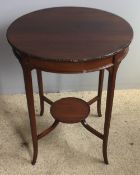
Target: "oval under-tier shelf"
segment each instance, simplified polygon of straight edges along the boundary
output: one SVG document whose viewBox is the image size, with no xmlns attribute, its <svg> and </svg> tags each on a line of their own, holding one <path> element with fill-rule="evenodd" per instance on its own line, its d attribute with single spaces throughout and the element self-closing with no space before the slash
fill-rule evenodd
<svg viewBox="0 0 140 175">
<path fill-rule="evenodd" d="M 68 98 L 63 98 L 58 100 L 53 103 L 50 109 L 51 114 L 55 120 L 65 123 L 75 123 L 80 122 L 86 118 L 88 117 L 90 110 L 89 104 L 83 100 L 78 98 L 72 97 L 66 97 Z"/>
</svg>

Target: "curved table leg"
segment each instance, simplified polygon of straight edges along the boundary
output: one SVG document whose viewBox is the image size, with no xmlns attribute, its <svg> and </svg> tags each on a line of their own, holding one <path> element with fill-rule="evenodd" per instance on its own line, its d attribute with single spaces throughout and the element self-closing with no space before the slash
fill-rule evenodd
<svg viewBox="0 0 140 175">
<path fill-rule="evenodd" d="M 35 116 L 34 101 L 33 93 L 32 80 L 31 71 L 28 67 L 24 66 L 22 66 L 23 70 L 23 72 L 25 84 L 26 95 L 28 108 L 30 123 L 32 137 L 33 145 L 33 157 L 32 164 L 34 165 L 36 162 L 38 151 L 38 145 L 37 134 L 36 121 Z"/>
<path fill-rule="evenodd" d="M 99 117 L 101 117 L 102 116 L 101 111 L 101 102 L 102 94 L 103 84 L 104 74 L 104 70 L 100 70 L 99 75 L 99 81 L 98 90 L 98 94 L 97 107 L 97 112 Z"/>
<path fill-rule="evenodd" d="M 38 70 L 36 70 L 37 74 L 37 78 L 39 90 L 40 104 L 40 115 L 41 117 L 44 113 L 44 106 L 43 93 L 43 85 L 42 74 L 41 70 L 36 69 Z"/>
<path fill-rule="evenodd" d="M 107 151 L 108 139 L 109 131 L 111 118 L 112 110 L 113 103 L 114 93 L 115 85 L 116 75 L 119 64 L 120 63 L 114 63 L 114 66 L 113 66 L 109 68 L 108 67 L 109 74 L 108 83 L 107 94 L 106 107 L 105 116 L 104 131 L 103 146 L 103 153 L 104 161 L 107 165 L 108 163 Z"/>
</svg>

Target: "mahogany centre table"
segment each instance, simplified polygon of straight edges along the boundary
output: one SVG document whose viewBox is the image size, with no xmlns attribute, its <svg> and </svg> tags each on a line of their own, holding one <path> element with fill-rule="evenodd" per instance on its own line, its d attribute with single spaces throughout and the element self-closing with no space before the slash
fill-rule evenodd
<svg viewBox="0 0 140 175">
<path fill-rule="evenodd" d="M 108 165 L 107 148 L 109 131 L 112 109 L 116 75 L 120 63 L 126 55 L 133 36 L 133 31 L 130 24 L 120 17 L 111 13 L 96 9 L 79 7 L 58 7 L 56 8 L 50 8 L 37 11 L 30 13 L 19 18 L 12 23 L 8 29 L 7 36 L 8 41 L 12 47 L 13 52 L 18 59 L 22 67 L 23 71 L 27 101 L 30 122 L 33 145 L 33 151 L 34 149 L 32 164 L 35 164 L 38 152 L 38 140 L 42 138 L 56 127 L 59 122 L 68 123 L 72 123 L 81 122 L 84 127 L 98 137 L 103 140 L 103 152 L 104 162 Z M 54 102 L 47 98 L 43 93 L 42 71 L 57 73 L 65 73 L 67 74 L 99 71 L 99 79 L 98 94 L 88 102 L 82 100 L 74 97 L 63 98 Z M 41 111 L 40 114 L 43 115 L 44 109 L 44 103 L 45 101 L 51 105 L 50 110 L 51 114 L 55 120 L 53 124 L 46 130 L 39 134 L 37 132 L 33 93 L 32 78 L 31 71 L 36 68 L 38 81 Z M 103 81 L 104 74 L 104 70 L 107 70 L 109 74 L 108 81 L 107 95 L 105 116 L 104 129 L 104 133 L 99 132 L 86 123 L 86 119 L 90 111 L 90 105 L 97 101 L 97 111 L 99 116 L 101 116 L 101 101 Z"/>
</svg>

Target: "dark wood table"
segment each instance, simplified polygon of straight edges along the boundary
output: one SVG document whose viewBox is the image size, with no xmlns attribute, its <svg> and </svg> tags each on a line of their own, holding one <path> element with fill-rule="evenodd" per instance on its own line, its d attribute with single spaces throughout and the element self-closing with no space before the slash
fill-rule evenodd
<svg viewBox="0 0 140 175">
<path fill-rule="evenodd" d="M 130 25 L 122 18 L 113 14 L 100 10 L 90 8 L 76 7 L 59 7 L 57 8 L 52 8 L 36 11 L 23 16 L 19 18 L 10 25 L 7 32 L 7 37 L 8 41 L 12 47 L 13 52 L 18 59 L 22 67 L 23 71 L 30 122 L 34 151 L 32 164 L 35 164 L 38 152 L 38 140 L 42 138 L 56 127 L 59 122 L 68 123 L 72 123 L 81 122 L 84 127 L 98 137 L 103 140 L 103 152 L 104 162 L 108 165 L 107 148 L 109 131 L 112 109 L 116 75 L 120 63 L 126 55 L 133 36 L 133 31 Z M 99 71 L 99 83 L 97 96 L 92 99 L 88 102 L 82 100 L 74 97 L 63 98 L 54 102 L 47 98 L 43 93 L 42 71 L 58 73 L 78 73 Z M 51 114 L 54 119 L 54 124 L 38 135 L 37 131 L 34 104 L 32 80 L 31 71 L 36 68 L 38 81 L 41 111 L 39 115 L 43 115 L 44 109 L 44 101 L 50 104 L 50 110 Z M 104 70 L 107 70 L 109 74 L 108 81 L 107 95 L 104 128 L 104 133 L 99 132 L 86 123 L 86 119 L 90 111 L 90 105 L 97 101 L 97 111 L 99 116 L 101 116 L 101 100 L 104 74 Z"/>
</svg>

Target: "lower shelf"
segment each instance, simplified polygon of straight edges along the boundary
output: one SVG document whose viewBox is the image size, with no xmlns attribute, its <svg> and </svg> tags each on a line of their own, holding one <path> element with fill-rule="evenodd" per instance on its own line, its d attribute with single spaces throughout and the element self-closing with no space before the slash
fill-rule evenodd
<svg viewBox="0 0 140 175">
<path fill-rule="evenodd" d="M 90 107 L 88 103 L 81 99 L 73 97 L 66 97 L 68 98 L 64 98 L 60 99 L 53 103 L 50 109 L 50 112 L 54 119 L 61 122 L 66 123 L 75 123 L 80 122 L 86 118 L 88 117 L 90 111 Z"/>
</svg>

